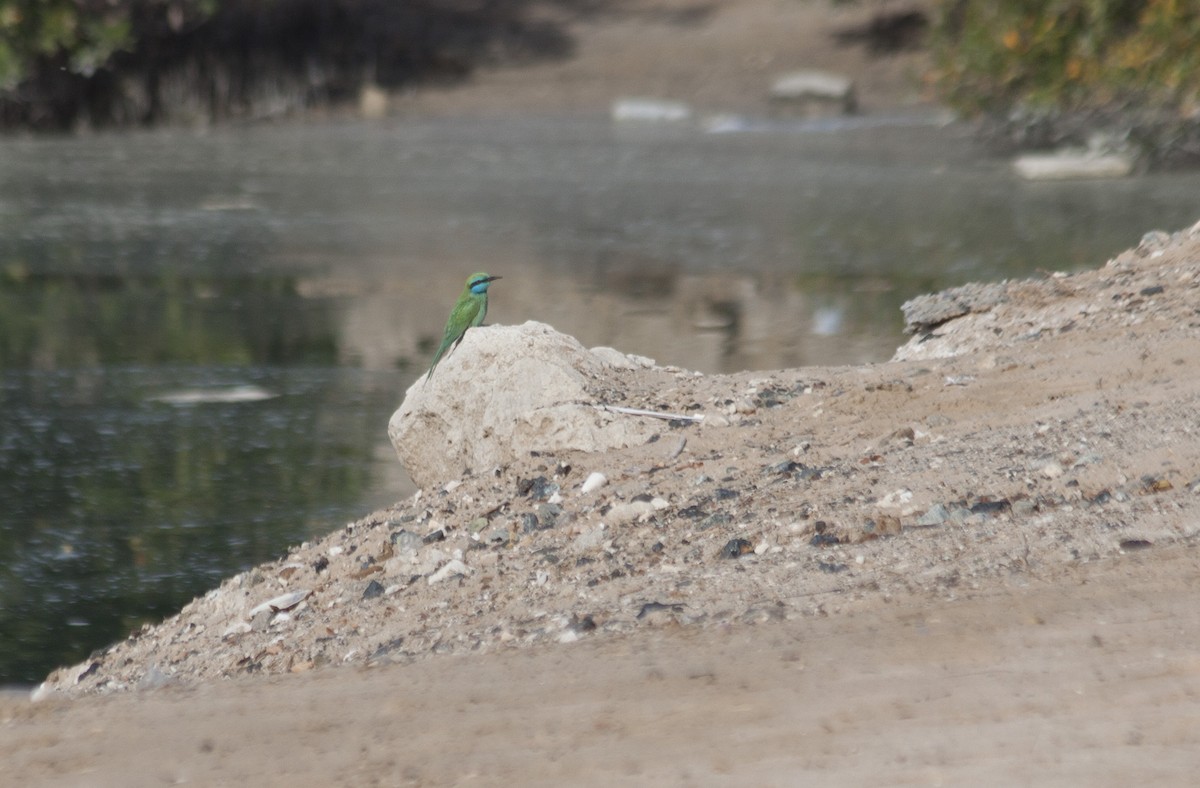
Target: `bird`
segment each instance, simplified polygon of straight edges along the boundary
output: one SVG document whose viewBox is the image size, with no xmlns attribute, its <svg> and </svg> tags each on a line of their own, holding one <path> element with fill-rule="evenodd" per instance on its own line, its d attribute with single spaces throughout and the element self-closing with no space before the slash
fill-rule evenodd
<svg viewBox="0 0 1200 788">
<path fill-rule="evenodd" d="M 485 272 L 477 272 L 468 277 L 464 288 L 449 315 L 441 344 L 436 353 L 425 379 L 427 383 L 444 354 L 458 345 L 469 328 L 481 325 L 486 316 L 488 301 L 488 290 L 490 283 L 503 277 L 490 275 Z"/>
</svg>

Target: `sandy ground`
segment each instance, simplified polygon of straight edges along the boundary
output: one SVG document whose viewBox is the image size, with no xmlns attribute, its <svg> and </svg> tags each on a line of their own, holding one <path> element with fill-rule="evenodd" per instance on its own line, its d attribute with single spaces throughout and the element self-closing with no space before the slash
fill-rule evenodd
<svg viewBox="0 0 1200 788">
<path fill-rule="evenodd" d="M 337 669 L 301 676 L 261 678 L 32 706 L 15 698 L 0 702 L 0 751 L 8 784 L 92 786 L 209 785 L 1025 785 L 1192 785 L 1200 746 L 1200 660 L 1196 653 L 1198 562 L 1193 544 L 1121 556 L 1018 591 L 988 590 L 962 601 L 879 604 L 848 615 L 752 626 L 641 632 L 630 636 L 512 653 L 442 658 L 372 669 Z"/>
<path fill-rule="evenodd" d="M 674 369 L 630 370 L 612 381 L 621 405 L 706 415 L 702 424 L 664 423 L 656 441 L 604 454 L 537 457 L 431 489 L 222 584 L 171 619 L 51 676 L 37 704 L 17 696 L 0 697 L 0 783 L 18 785 L 704 785 L 1067 785 L 1192 785 L 1200 759 L 1200 613 L 1200 453 L 1195 416 L 1200 398 L 1200 228 L 1155 237 L 1090 272 L 950 293 L 938 302 L 942 320 L 886 364 L 705 376 Z M 747 24 L 769 31 L 813 13 L 807 6 L 767 1 L 720 4 L 688 27 L 640 25 L 642 50 L 673 53 L 672 69 L 711 39 L 745 47 Z M 526 70 L 521 78 L 543 92 L 555 84 L 603 84 L 610 94 L 638 81 L 594 55 L 635 33 L 627 19 L 601 18 L 580 26 L 579 60 Z M 499 71 L 448 98 L 427 98 L 438 112 L 516 77 Z M 609 484 L 586 494 L 579 487 L 591 471 L 605 472 Z"/>
</svg>

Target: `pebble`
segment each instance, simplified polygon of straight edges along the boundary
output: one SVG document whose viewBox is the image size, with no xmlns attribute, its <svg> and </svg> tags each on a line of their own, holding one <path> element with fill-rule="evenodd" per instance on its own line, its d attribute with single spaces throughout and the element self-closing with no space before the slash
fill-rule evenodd
<svg viewBox="0 0 1200 788">
<path fill-rule="evenodd" d="M 1023 516 L 1028 516 L 1033 514 L 1036 510 L 1036 505 L 1034 501 L 1027 499 L 1023 499 L 1012 502 L 1012 511 L 1014 515 Z"/>
<path fill-rule="evenodd" d="M 583 532 L 576 537 L 573 542 L 574 549 L 578 551 L 585 551 L 590 550 L 600 545 L 604 539 L 604 525 L 600 524 L 593 528 Z"/>
<path fill-rule="evenodd" d="M 240 635 L 246 634 L 252 631 L 251 623 L 244 621 L 237 621 L 226 628 L 222 634 L 222 639 L 228 639 Z"/>
<path fill-rule="evenodd" d="M 950 518 L 950 514 L 946 507 L 940 503 L 936 503 L 916 519 L 916 525 L 923 526 L 928 526 L 939 525 L 945 522 Z"/>
<path fill-rule="evenodd" d="M 597 472 L 593 472 L 587 476 L 581 487 L 581 493 L 588 494 L 606 485 L 608 481 L 607 477 L 603 473 Z"/>
<path fill-rule="evenodd" d="M 645 522 L 657 511 L 650 501 L 633 501 L 626 503 L 620 503 L 613 505 L 605 515 L 605 522 L 610 525 L 619 525 L 638 520 Z"/>
<path fill-rule="evenodd" d="M 248 614 L 249 618 L 253 618 L 261 612 L 268 612 L 273 613 L 291 609 L 307 598 L 311 594 L 311 590 L 304 589 L 275 597 L 254 607 Z"/>
<path fill-rule="evenodd" d="M 544 476 L 539 476 L 529 480 L 522 480 L 518 485 L 517 491 L 519 495 L 523 495 L 536 500 L 544 501 L 548 499 L 553 495 L 558 493 L 561 489 L 559 484 L 548 479 Z"/>
<path fill-rule="evenodd" d="M 669 604 L 652 601 L 642 605 L 635 619 L 646 621 L 646 623 L 659 624 L 676 621 L 675 614 L 683 612 L 683 604 Z"/>
<path fill-rule="evenodd" d="M 363 591 L 362 596 L 364 600 L 376 598 L 382 596 L 385 592 L 384 586 L 376 580 L 372 580 Z"/>
<path fill-rule="evenodd" d="M 471 569 L 462 561 L 458 559 L 452 559 L 428 577 L 427 581 L 430 586 L 450 577 L 459 576 L 466 576 L 471 573 Z"/>
<path fill-rule="evenodd" d="M 914 495 L 912 491 L 906 488 L 901 488 L 888 493 L 878 500 L 875 505 L 877 509 L 899 509 L 904 513 L 910 513 L 905 511 L 908 506 L 912 502 Z"/>
<path fill-rule="evenodd" d="M 421 536 L 410 531 L 404 529 L 393 532 L 390 536 L 390 540 L 392 544 L 397 552 L 416 552 L 423 546 L 424 542 Z"/>
<path fill-rule="evenodd" d="M 720 553 L 720 557 L 732 559 L 741 557 L 741 556 L 755 551 L 754 545 L 746 539 L 739 538 L 735 538 L 726 543 Z"/>
</svg>

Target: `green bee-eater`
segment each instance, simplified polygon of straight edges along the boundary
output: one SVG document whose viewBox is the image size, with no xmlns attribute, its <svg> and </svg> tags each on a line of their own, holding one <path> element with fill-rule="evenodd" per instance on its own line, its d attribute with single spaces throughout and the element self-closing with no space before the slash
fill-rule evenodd
<svg viewBox="0 0 1200 788">
<path fill-rule="evenodd" d="M 450 314 L 446 324 L 443 339 L 434 357 L 426 378 L 427 383 L 444 354 L 461 342 L 468 328 L 481 325 L 486 316 L 488 300 L 488 288 L 491 282 L 501 278 L 497 276 L 491 276 L 482 271 L 471 275 Z"/>
</svg>

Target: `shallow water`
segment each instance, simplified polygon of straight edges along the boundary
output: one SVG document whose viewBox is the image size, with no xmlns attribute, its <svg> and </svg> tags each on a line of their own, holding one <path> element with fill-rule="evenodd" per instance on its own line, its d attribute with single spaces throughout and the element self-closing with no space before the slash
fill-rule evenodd
<svg viewBox="0 0 1200 788">
<path fill-rule="evenodd" d="M 605 344 L 704 372 L 880 361 L 903 341 L 900 304 L 914 294 L 968 281 L 1098 265 L 1154 228 L 1175 230 L 1200 219 L 1200 176 L 1162 174 L 1111 182 L 1023 183 L 971 145 L 966 131 L 919 122 L 827 129 L 761 125 L 716 135 L 694 125 L 616 127 L 602 117 L 482 121 L 399 119 L 379 124 L 333 123 L 0 141 L 0 683 L 29 681 L 173 610 L 227 576 L 411 492 L 385 437 L 386 420 L 430 356 L 447 311 L 467 274 L 480 269 L 505 277 L 493 287 L 489 322 L 546 321 L 591 346 Z"/>
</svg>

